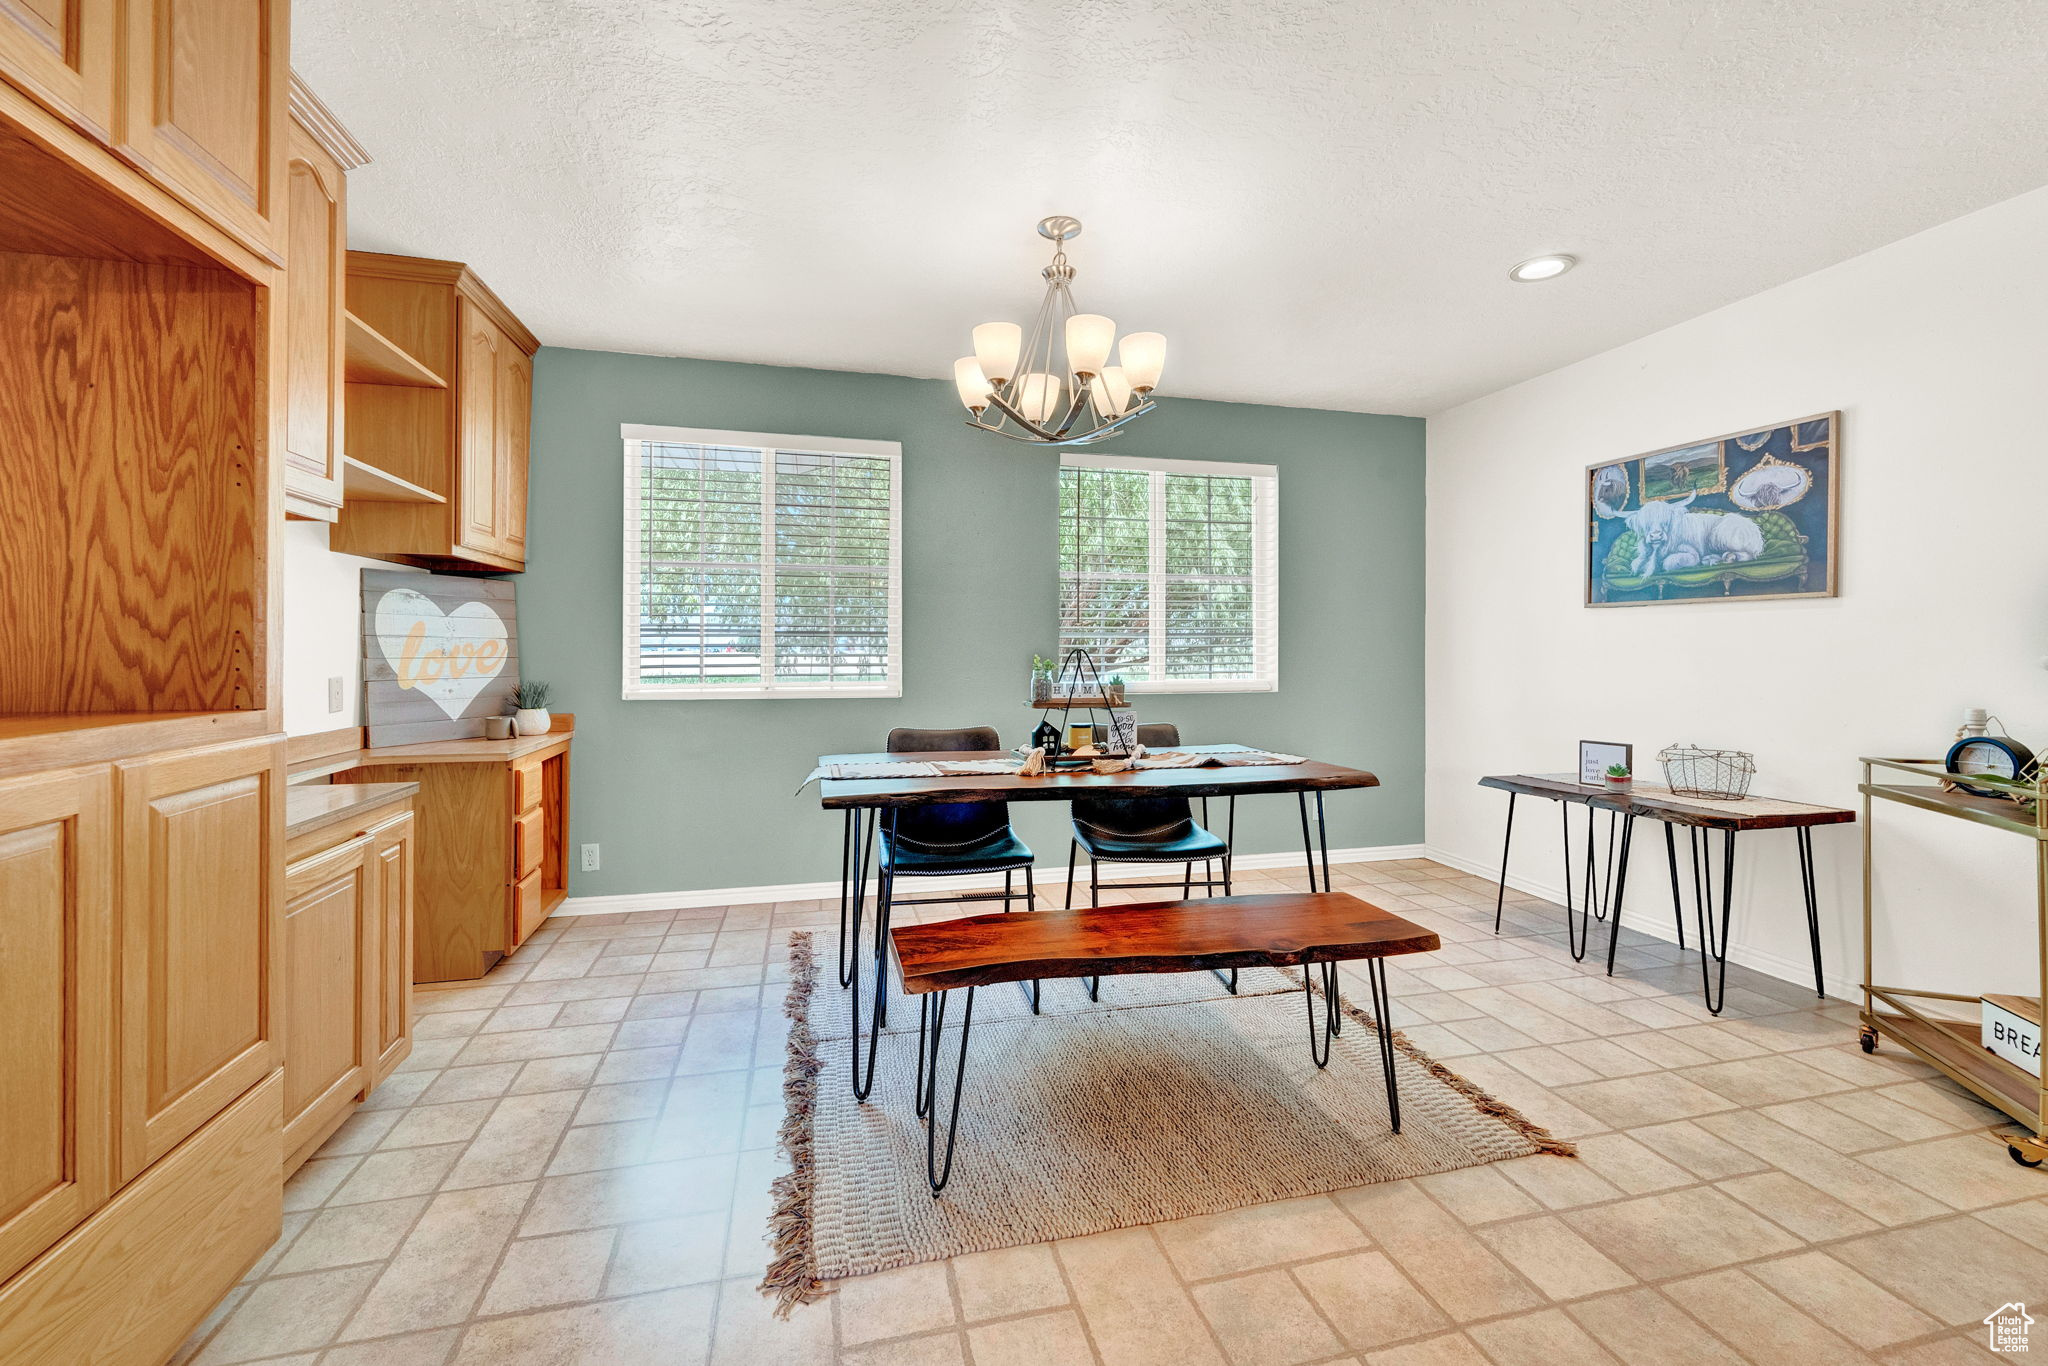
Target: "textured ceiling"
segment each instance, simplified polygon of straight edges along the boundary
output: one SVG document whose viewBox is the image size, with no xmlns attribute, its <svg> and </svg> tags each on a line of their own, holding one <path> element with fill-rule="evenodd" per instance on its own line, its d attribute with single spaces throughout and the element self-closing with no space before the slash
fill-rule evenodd
<svg viewBox="0 0 2048 1366">
<path fill-rule="evenodd" d="M 1450 0 L 1196 3 L 866 0 L 298 0 L 293 63 L 375 157 L 350 179 L 353 246 L 470 261 L 547 344 L 943 377 L 978 320 L 1029 317 L 1046 252 L 1032 225 L 1054 211 L 1085 220 L 1073 253 L 1079 307 L 1170 338 L 1164 394 L 1422 415 L 1585 356 L 2047 182 L 2048 139 L 2041 136 L 2048 5 L 2036 0 Z M 1547 250 L 1580 254 L 1581 268 L 1546 285 L 1510 284 L 1509 265 Z"/>
</svg>

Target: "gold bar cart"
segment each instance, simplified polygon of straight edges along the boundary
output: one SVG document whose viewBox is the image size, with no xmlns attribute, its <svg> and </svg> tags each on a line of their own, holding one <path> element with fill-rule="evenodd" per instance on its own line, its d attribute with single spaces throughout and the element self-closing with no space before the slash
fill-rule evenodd
<svg viewBox="0 0 2048 1366">
<path fill-rule="evenodd" d="M 1968 781 L 1970 776 L 1949 771 L 1939 761 L 1864 757 L 1863 764 L 1863 923 L 1864 995 L 1860 1041 L 1864 1052 L 1874 1052 L 1880 1035 L 1893 1040 L 1984 1101 L 2027 1127 L 2028 1133 L 2007 1137 L 2008 1150 L 2015 1161 L 2033 1168 L 2048 1158 L 2048 1074 L 2038 1077 L 1982 1048 L 1976 1023 L 1927 1015 L 1910 1003 L 1917 999 L 1979 1004 L 1978 997 L 1876 984 L 1873 960 L 1873 800 L 1888 801 L 2028 837 L 2033 842 L 2037 928 L 2035 945 L 2041 1000 L 2048 1000 L 2048 800 L 2035 800 L 2033 814 L 2016 802 L 1954 790 L 1946 784 Z M 1917 782 L 1876 781 L 1880 769 L 1921 779 Z"/>
</svg>

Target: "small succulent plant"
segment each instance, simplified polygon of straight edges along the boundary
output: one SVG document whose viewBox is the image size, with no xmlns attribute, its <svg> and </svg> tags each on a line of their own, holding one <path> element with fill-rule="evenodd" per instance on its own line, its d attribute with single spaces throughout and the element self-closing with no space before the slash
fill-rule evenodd
<svg viewBox="0 0 2048 1366">
<path fill-rule="evenodd" d="M 522 680 L 513 692 L 513 704 L 519 710 L 542 709 L 547 708 L 551 695 L 551 684 L 544 682 Z"/>
</svg>

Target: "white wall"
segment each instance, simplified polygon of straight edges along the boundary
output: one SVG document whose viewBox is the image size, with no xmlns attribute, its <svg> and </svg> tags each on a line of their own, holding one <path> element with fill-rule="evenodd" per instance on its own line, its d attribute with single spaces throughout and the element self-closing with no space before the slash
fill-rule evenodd
<svg viewBox="0 0 2048 1366">
<path fill-rule="evenodd" d="M 1483 773 L 1569 770 L 1579 738 L 1633 741 L 1640 771 L 1655 777 L 1654 753 L 1674 740 L 1754 751 L 1759 794 L 1855 806 L 1859 755 L 1926 756 L 1942 752 L 1965 705 L 1990 706 L 2018 737 L 2048 751 L 2048 551 L 2040 523 L 2048 496 L 2048 189 L 1995 206 L 1596 357 L 1431 417 L 1428 424 L 1427 841 L 1434 856 L 1491 874 L 1498 866 L 1505 796 L 1474 786 Z M 1840 596 L 1834 599 L 1591 610 L 1583 606 L 1583 468 L 1592 463 L 1835 408 L 1843 411 Z M 2023 840 L 1895 806 L 1878 810 L 1879 981 L 1971 993 L 2035 988 L 2031 849 Z M 1734 959 L 1796 981 L 1809 971 L 1792 836 L 1773 832 L 1740 840 Z M 1834 983 L 1861 978 L 1859 831 L 1852 825 L 1818 832 L 1824 951 Z M 1548 894 L 1562 881 L 1555 806 L 1524 801 L 1519 808 L 1513 879 Z M 1634 863 L 1629 924 L 1672 936 L 1661 831 L 1644 828 Z M 1570 278 L 1560 282 L 1557 308 L 1570 309 Z"/>
<path fill-rule="evenodd" d="M 329 524 L 315 521 L 288 521 L 284 533 L 283 705 L 285 731 L 291 735 L 315 733 L 361 724 L 360 572 L 362 568 L 394 569 L 398 566 L 328 550 Z M 342 707 L 336 712 L 328 708 L 328 680 L 336 675 L 343 679 Z"/>
</svg>

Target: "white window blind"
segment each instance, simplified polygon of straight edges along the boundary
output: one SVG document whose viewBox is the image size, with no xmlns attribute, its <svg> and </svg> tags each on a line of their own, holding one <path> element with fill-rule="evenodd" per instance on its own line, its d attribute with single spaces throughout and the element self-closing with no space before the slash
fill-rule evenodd
<svg viewBox="0 0 2048 1366">
<path fill-rule="evenodd" d="M 896 443 L 625 425 L 625 550 L 623 694 L 624 698 L 894 696 L 901 695 L 900 448 Z"/>
<path fill-rule="evenodd" d="M 1104 675 L 1121 674 L 1133 692 L 1263 691 L 1277 689 L 1277 468 L 1272 466 L 1137 458 L 1075 453 L 1063 456 L 1060 494 L 1061 652 L 1080 645 L 1091 650 Z"/>
</svg>

